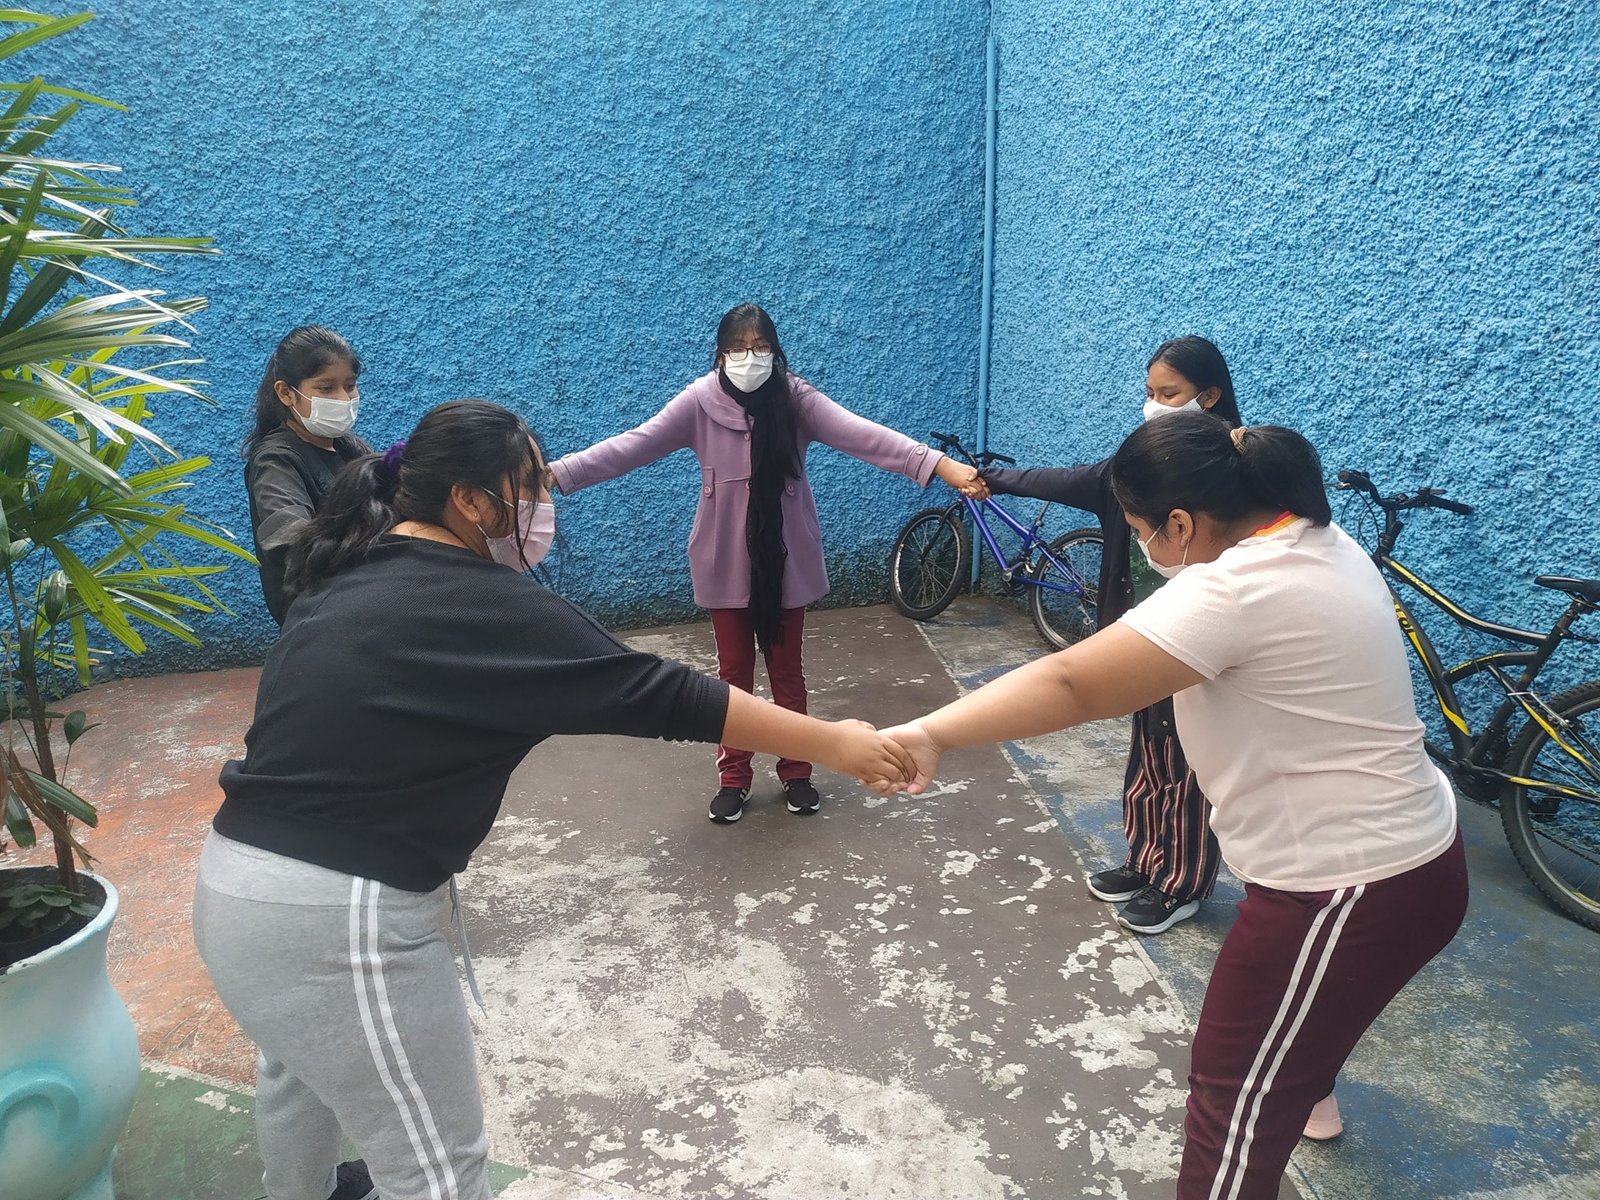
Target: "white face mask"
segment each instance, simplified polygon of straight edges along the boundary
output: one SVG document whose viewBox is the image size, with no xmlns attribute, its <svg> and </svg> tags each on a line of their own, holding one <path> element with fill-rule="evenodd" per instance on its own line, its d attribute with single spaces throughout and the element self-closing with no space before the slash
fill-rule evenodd
<svg viewBox="0 0 1600 1200">
<path fill-rule="evenodd" d="M 1144 419 L 1147 423 L 1162 416 L 1185 411 L 1205 411 L 1197 396 L 1181 405 L 1175 406 L 1170 406 L 1153 399 L 1147 399 L 1143 405 Z"/>
<path fill-rule="evenodd" d="M 310 415 L 298 417 L 302 427 L 313 436 L 336 439 L 349 432 L 355 425 L 359 412 L 359 398 L 353 398 L 347 401 L 334 398 L 307 396 L 298 389 L 292 389 L 310 404 Z"/>
<path fill-rule="evenodd" d="M 742 356 L 742 361 L 735 362 L 731 354 L 724 354 L 723 370 L 730 382 L 741 391 L 747 393 L 753 392 L 762 386 L 772 375 L 774 355 L 770 352 L 752 353 Z"/>
<path fill-rule="evenodd" d="M 1141 550 L 1148 564 L 1155 572 L 1168 579 L 1174 578 L 1178 574 L 1187 566 L 1187 555 L 1188 545 L 1185 546 L 1182 560 L 1179 564 L 1169 565 L 1159 563 L 1153 560 L 1148 549 L 1149 542 L 1154 540 L 1156 534 L 1152 533 L 1150 539 L 1142 540 L 1134 538 Z"/>
<path fill-rule="evenodd" d="M 479 527 L 484 534 L 492 559 L 519 572 L 537 565 L 546 557 L 553 543 L 556 527 L 555 513 L 552 505 L 521 499 L 517 505 L 515 525 L 512 534 L 497 537 L 489 535 Z M 497 496 L 503 505 L 508 502 Z"/>
</svg>

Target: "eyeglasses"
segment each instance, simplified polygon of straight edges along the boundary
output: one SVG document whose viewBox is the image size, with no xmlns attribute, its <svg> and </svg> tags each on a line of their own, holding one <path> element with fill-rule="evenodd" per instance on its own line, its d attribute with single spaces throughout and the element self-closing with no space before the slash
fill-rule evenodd
<svg viewBox="0 0 1600 1200">
<path fill-rule="evenodd" d="M 769 354 L 773 353 L 771 345 L 763 345 L 752 348 L 729 349 L 722 352 L 728 362 L 737 365 L 747 363 L 753 354 Z"/>
</svg>

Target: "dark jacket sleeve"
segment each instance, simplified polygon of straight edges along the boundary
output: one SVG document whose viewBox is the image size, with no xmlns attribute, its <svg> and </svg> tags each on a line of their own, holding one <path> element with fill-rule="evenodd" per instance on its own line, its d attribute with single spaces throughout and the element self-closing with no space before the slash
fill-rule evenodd
<svg viewBox="0 0 1600 1200">
<path fill-rule="evenodd" d="M 579 607 L 527 579 L 513 579 L 522 594 L 508 601 L 495 652 L 476 671 L 477 688 L 499 715 L 481 714 L 491 723 L 508 720 L 535 738 L 564 734 L 607 734 L 713 743 L 721 740 L 728 707 L 728 685 L 685 666 L 627 646 Z"/>
<path fill-rule="evenodd" d="M 283 584 L 288 549 L 305 524 L 315 513 L 315 504 L 294 452 L 286 448 L 268 446 L 260 449 L 250 459 L 246 469 L 246 481 L 250 499 L 256 549 L 267 607 L 277 621 L 282 623 L 287 605 Z"/>
<path fill-rule="evenodd" d="M 1110 459 L 1098 463 L 1067 468 L 1004 469 L 990 468 L 983 470 L 982 476 L 993 492 L 1045 500 L 1099 514 L 1102 507 Z"/>
</svg>

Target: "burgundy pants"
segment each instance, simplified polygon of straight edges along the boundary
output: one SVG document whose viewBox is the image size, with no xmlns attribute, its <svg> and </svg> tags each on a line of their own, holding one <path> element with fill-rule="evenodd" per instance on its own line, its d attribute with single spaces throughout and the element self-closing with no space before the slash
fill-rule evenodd
<svg viewBox="0 0 1600 1200">
<path fill-rule="evenodd" d="M 1430 862 L 1390 879 L 1318 893 L 1292 893 L 1249 884 L 1211 975 L 1194 1039 L 1178 1200 L 1275 1200 L 1284 1170 L 1313 1106 L 1332 1091 L 1338 1072 L 1366 1029 L 1412 976 L 1450 942 L 1463 921 L 1467 898 L 1467 877 L 1460 833 L 1450 848 Z"/>
<path fill-rule="evenodd" d="M 717 656 L 719 679 L 746 692 L 753 692 L 757 642 L 749 609 L 710 609 Z M 782 642 L 772 646 L 764 657 L 773 699 L 779 706 L 800 713 L 807 712 L 807 695 L 802 663 L 802 643 L 805 608 L 784 609 Z M 722 787 L 749 787 L 753 779 L 752 752 L 719 746 L 717 762 Z M 810 763 L 780 757 L 776 775 L 782 782 L 809 779 L 813 771 Z"/>
</svg>

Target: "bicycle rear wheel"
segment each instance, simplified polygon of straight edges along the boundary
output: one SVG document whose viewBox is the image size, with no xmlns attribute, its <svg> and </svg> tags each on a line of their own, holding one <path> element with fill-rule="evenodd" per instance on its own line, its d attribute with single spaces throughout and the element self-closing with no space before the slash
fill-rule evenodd
<svg viewBox="0 0 1600 1200">
<path fill-rule="evenodd" d="M 1503 827 L 1515 857 L 1539 890 L 1567 915 L 1590 928 L 1600 930 L 1600 681 L 1593 681 L 1557 695 L 1548 702 L 1555 718 L 1549 722 L 1575 754 L 1568 751 L 1538 722 L 1530 722 L 1519 735 L 1508 756 L 1508 773 L 1514 778 L 1560 784 L 1580 794 L 1564 797 L 1516 783 L 1508 784 L 1500 805 Z"/>
<path fill-rule="evenodd" d="M 895 541 L 889 564 L 889 588 L 891 601 L 900 612 L 914 619 L 926 621 L 944 610 L 965 585 L 971 570 L 971 540 L 957 505 L 941 509 L 928 509 L 917 513 L 903 526 Z"/>
<path fill-rule="evenodd" d="M 1097 528 L 1080 528 L 1069 532 L 1048 543 L 1045 549 L 1068 570 L 1063 570 L 1041 552 L 1029 566 L 1027 576 L 1033 583 L 1030 587 L 1030 607 L 1033 619 L 1042 636 L 1056 648 L 1065 648 L 1092 634 L 1097 628 L 1098 584 L 1103 553 L 1102 533 Z"/>
</svg>

